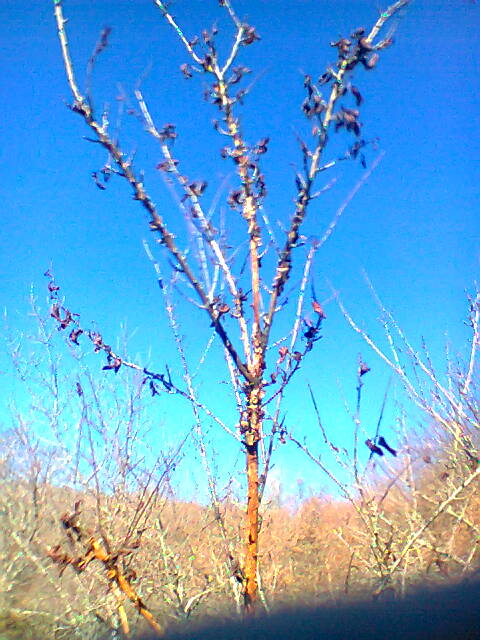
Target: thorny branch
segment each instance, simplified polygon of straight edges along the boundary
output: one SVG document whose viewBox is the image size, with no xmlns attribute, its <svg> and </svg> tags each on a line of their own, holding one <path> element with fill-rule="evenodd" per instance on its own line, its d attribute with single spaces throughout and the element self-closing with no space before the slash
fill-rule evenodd
<svg viewBox="0 0 480 640">
<path fill-rule="evenodd" d="M 221 511 L 220 502 L 210 463 L 208 459 L 207 451 L 202 423 L 199 412 L 200 403 L 196 399 L 196 395 L 185 352 L 171 298 L 165 287 L 161 288 L 165 299 L 169 323 L 173 333 L 175 342 L 180 356 L 184 373 L 184 378 L 187 384 L 188 392 L 191 399 L 195 422 L 195 429 L 196 437 L 199 447 L 202 464 L 206 475 L 211 502 L 215 516 L 215 520 L 219 528 L 223 543 L 225 547 L 225 557 L 232 576 L 235 576 L 235 567 L 239 565 L 238 561 L 235 561 L 232 548 L 228 537 L 224 518 Z M 157 276 L 160 276 L 159 265 L 154 259 L 147 246 L 144 247 L 156 270 Z M 224 424 L 224 428 L 227 432 L 238 440 L 240 440 L 240 436 L 229 429 Z"/>
<path fill-rule="evenodd" d="M 120 565 L 121 556 L 132 552 L 135 547 L 117 549 L 115 553 L 110 552 L 102 542 L 94 536 L 84 530 L 79 521 L 81 501 L 76 501 L 73 513 L 62 515 L 61 522 L 69 539 L 73 544 L 83 547 L 80 553 L 73 555 L 63 552 L 61 546 L 57 545 L 49 550 L 48 555 L 52 561 L 59 565 L 61 574 L 69 565 L 78 573 L 82 573 L 90 563 L 96 560 L 102 564 L 112 591 L 116 597 L 118 613 L 125 634 L 129 635 L 129 625 L 123 602 L 122 594 L 127 597 L 152 628 L 159 633 L 164 633 L 162 628 L 145 604 L 132 585 L 131 581 L 123 571 Z"/>
<path fill-rule="evenodd" d="M 304 175 L 297 178 L 298 193 L 296 201 L 296 208 L 284 246 L 280 254 L 272 286 L 269 308 L 265 318 L 262 336 L 263 344 L 267 344 L 278 300 L 290 275 L 292 264 L 292 253 L 298 242 L 300 228 L 306 216 L 308 206 L 312 198 L 312 188 L 316 177 L 320 169 L 319 162 L 324 149 L 328 141 L 328 132 L 333 122 L 337 131 L 343 127 L 348 131 L 352 131 L 358 138 L 360 134 L 360 126 L 358 122 L 359 111 L 343 108 L 335 114 L 334 109 L 340 97 L 348 91 L 348 86 L 345 81 L 348 73 L 361 63 L 366 69 L 374 68 L 378 60 L 378 51 L 390 45 L 392 39 L 384 39 L 374 46 L 373 41 L 385 23 L 396 13 L 408 4 L 409 0 L 400 0 L 383 12 L 368 36 L 364 37 L 364 29 L 359 29 L 351 36 L 356 42 L 343 38 L 331 45 L 338 48 L 337 71 L 330 69 L 319 79 L 319 85 L 333 83 L 328 101 L 324 100 L 319 90 L 312 82 L 310 76 L 305 76 L 305 84 L 308 94 L 304 109 L 307 116 L 315 119 L 316 123 L 312 131 L 317 140 L 314 150 L 310 151 L 304 142 L 302 146 L 304 157 Z M 365 142 L 359 139 L 352 148 L 354 158 Z M 361 95 L 355 87 L 349 86 L 359 106 L 362 100 Z"/>
<path fill-rule="evenodd" d="M 70 88 L 74 98 L 73 111 L 79 114 L 94 133 L 98 141 L 108 152 L 118 168 L 119 174 L 127 180 L 131 186 L 134 194 L 134 199 L 139 201 L 151 218 L 150 226 L 152 230 L 159 233 L 163 242 L 199 297 L 212 322 L 214 327 L 238 368 L 246 380 L 250 380 L 251 376 L 247 368 L 240 358 L 229 338 L 221 322 L 221 318 L 216 311 L 207 294 L 183 254 L 178 247 L 173 236 L 146 190 L 142 182 L 135 174 L 131 164 L 125 157 L 119 146 L 109 135 L 105 127 L 96 120 L 91 108 L 79 90 L 75 78 L 69 51 L 61 0 L 55 0 L 54 5 L 55 14 L 64 63 Z M 165 128 L 164 133 L 165 138 L 172 136 L 171 128 Z"/>
<path fill-rule="evenodd" d="M 417 541 L 436 519 L 440 515 L 449 507 L 454 500 L 456 500 L 463 490 L 467 488 L 480 474 L 480 465 L 472 473 L 459 484 L 445 500 L 440 503 L 427 520 L 423 524 L 409 539 L 405 544 L 402 550 L 390 568 L 390 573 L 392 574 L 400 564 L 412 546 Z"/>
<path fill-rule="evenodd" d="M 480 331 L 479 327 L 480 321 L 480 292 L 478 290 L 474 299 L 469 299 L 470 307 L 470 313 L 469 324 L 472 329 L 473 334 L 472 339 L 472 344 L 470 352 L 469 363 L 467 372 L 464 383 L 460 391 L 460 392 L 464 397 L 468 394 L 472 380 L 475 364 L 478 346 L 480 345 Z"/>
<path fill-rule="evenodd" d="M 148 385 L 153 396 L 158 395 L 160 387 L 167 393 L 180 395 L 194 406 L 204 412 L 208 417 L 212 419 L 224 430 L 232 436 L 237 437 L 235 433 L 228 428 L 206 405 L 200 402 L 193 396 L 173 383 L 168 366 L 166 373 L 158 373 L 131 361 L 125 360 L 115 352 L 109 344 L 105 343 L 101 334 L 97 331 L 86 330 L 81 327 L 78 314 L 72 312 L 61 304 L 59 297 L 60 286 L 56 285 L 51 272 L 47 271 L 44 275 L 49 278 L 49 290 L 52 303 L 50 314 L 56 321 L 59 330 L 64 330 L 70 327 L 69 339 L 72 344 L 79 345 L 78 341 L 81 335 L 85 336 L 93 343 L 95 353 L 104 352 L 107 357 L 107 363 L 102 369 L 111 370 L 117 373 L 122 366 L 138 371 L 144 375 L 143 383 Z"/>
<path fill-rule="evenodd" d="M 432 369 L 423 362 L 416 351 L 412 347 L 390 312 L 387 311 L 376 295 L 377 301 L 381 308 L 383 313 L 382 323 L 392 355 L 391 359 L 368 334 L 356 323 L 348 312 L 337 294 L 335 294 L 340 308 L 345 318 L 350 325 L 382 360 L 392 369 L 402 382 L 415 404 L 432 416 L 436 423 L 443 427 L 464 450 L 465 446 L 465 435 L 456 428 L 457 416 L 471 422 L 463 407 L 461 398 L 457 400 L 442 384 Z M 443 415 L 423 394 L 419 385 L 414 385 L 407 373 L 406 368 L 401 362 L 397 345 L 392 335 L 388 321 L 390 322 L 398 333 L 407 353 L 410 357 L 414 368 L 414 375 L 417 375 L 416 367 L 418 366 L 427 377 L 431 381 L 436 399 L 441 402 L 443 396 L 447 403 L 447 416 Z M 473 372 L 472 355 L 474 362 L 476 345 L 472 345 L 469 367 Z M 473 340 L 477 340 L 475 321 L 473 319 L 472 326 L 474 331 Z M 465 381 L 468 381 L 468 371 Z M 441 404 L 444 411 L 446 406 Z M 460 397 L 463 395 L 460 388 Z"/>
<path fill-rule="evenodd" d="M 212 74 L 215 80 L 205 97 L 222 111 L 227 130 L 223 133 L 231 138 L 234 148 L 226 148 L 224 153 L 234 159 L 242 187 L 240 191 L 232 192 L 229 202 L 233 208 L 240 208 L 248 226 L 253 304 L 252 348 L 256 355 L 249 365 L 250 382 L 260 380 L 264 367 L 263 357 L 265 352 L 260 347 L 260 270 L 259 247 L 261 243 L 261 235 L 257 217 L 259 204 L 265 195 L 265 185 L 258 164 L 258 156 L 267 151 L 268 140 L 261 141 L 257 146 L 255 159 L 244 141 L 239 120 L 234 113 L 234 108 L 239 99 L 239 93 L 235 97 L 230 94 L 231 87 L 237 84 L 248 71 L 245 67 L 238 67 L 233 70 L 233 76 L 228 79 L 224 78 L 238 52 L 239 46 L 251 44 L 258 38 L 253 27 L 240 23 L 233 10 L 230 3 L 224 4 L 233 20 L 237 30 L 235 41 L 226 64 L 221 68 L 214 40 L 215 29 L 210 33 L 206 30 L 201 34 L 206 53 L 202 59 L 196 52 L 192 43 L 198 40 L 188 41 L 164 3 L 156 0 L 155 4 L 159 7 L 167 21 L 173 27 L 195 63 L 206 73 Z M 250 348 L 246 346 L 245 327 L 241 327 L 247 359 Z M 185 75 L 192 75 L 184 65 L 183 70 Z M 231 293 L 233 279 L 228 278 L 230 287 Z M 234 300 L 239 298 L 232 293 Z"/>
<path fill-rule="evenodd" d="M 135 92 L 144 120 L 147 131 L 160 142 L 165 161 L 158 167 L 173 174 L 185 191 L 186 197 L 190 198 L 192 205 L 192 218 L 198 221 L 201 232 L 212 251 L 223 273 L 233 299 L 238 300 L 241 294 L 238 289 L 224 253 L 215 237 L 215 232 L 208 220 L 201 205 L 199 198 L 207 183 L 189 183 L 188 179 L 179 172 L 178 161 L 173 158 L 170 148 L 165 139 L 158 130 L 153 121 L 141 91 L 138 88 Z M 244 314 L 236 314 L 240 327 L 241 336 L 247 365 L 251 365 L 251 357 L 248 339 L 248 330 Z"/>
</svg>

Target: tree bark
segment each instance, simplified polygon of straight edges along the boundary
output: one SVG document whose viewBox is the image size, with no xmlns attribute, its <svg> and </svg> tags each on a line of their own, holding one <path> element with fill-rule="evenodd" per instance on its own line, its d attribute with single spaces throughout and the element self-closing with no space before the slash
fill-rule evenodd
<svg viewBox="0 0 480 640">
<path fill-rule="evenodd" d="M 247 479 L 248 483 L 247 506 L 247 543 L 245 565 L 245 575 L 244 598 L 246 611 L 250 614 L 254 613 L 258 587 L 257 580 L 258 550 L 258 537 L 259 485 L 258 470 L 259 466 L 258 455 L 258 441 L 251 446 L 247 446 L 246 459 Z"/>
<path fill-rule="evenodd" d="M 246 456 L 247 488 L 247 529 L 246 552 L 244 572 L 244 593 L 245 609 L 248 614 L 254 614 L 257 597 L 258 584 L 257 580 L 258 562 L 259 507 L 260 503 L 259 492 L 259 441 L 261 437 L 263 416 L 262 401 L 264 393 L 262 380 L 260 375 L 248 394 L 248 428 L 245 434 Z"/>
</svg>

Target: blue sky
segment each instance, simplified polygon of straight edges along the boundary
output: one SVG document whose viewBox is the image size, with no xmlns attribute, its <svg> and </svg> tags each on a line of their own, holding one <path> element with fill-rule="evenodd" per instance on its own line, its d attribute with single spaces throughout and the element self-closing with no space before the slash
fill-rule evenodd
<svg viewBox="0 0 480 640">
<path fill-rule="evenodd" d="M 467 342 L 465 290 L 472 290 L 479 271 L 478 126 L 480 99 L 476 42 L 480 26 L 480 5 L 469 0 L 415 1 L 401 17 L 393 46 L 383 53 L 375 72 L 356 72 L 354 81 L 366 99 L 360 114 L 365 138 L 377 138 L 385 157 L 348 208 L 335 233 L 315 259 L 314 285 L 321 300 L 330 298 L 327 280 L 332 282 L 355 319 L 381 341 L 378 312 L 362 277 L 365 268 L 381 297 L 416 345 L 424 335 L 441 370 L 445 342 L 451 341 L 453 353 L 461 353 Z M 1 191 L 2 195 L 0 264 L 2 304 L 8 310 L 10 326 L 29 331 L 28 297 L 32 284 L 42 303 L 45 298 L 44 272 L 51 262 L 70 309 L 80 312 L 85 326 L 94 321 L 113 344 L 123 322 L 133 333 L 130 354 L 161 369 L 165 361 L 179 367 L 155 278 L 142 246 L 142 238 L 151 240 L 144 215 L 120 180 L 110 182 L 107 191 L 98 191 L 90 176 L 106 162 L 102 150 L 81 138 L 88 134 L 80 118 L 65 108 L 69 98 L 50 1 L 0 2 Z M 219 211 L 235 180 L 231 165 L 220 159 L 219 150 L 224 143 L 212 130 L 213 108 L 202 101 L 203 79 L 183 80 L 178 67 L 188 59 L 174 33 L 164 23 L 152 1 L 95 1 L 65 0 L 72 54 L 79 81 L 83 80 L 87 60 L 103 25 L 112 26 L 111 44 L 98 60 L 92 88 L 97 106 L 109 102 L 114 122 L 119 83 L 132 101 L 135 82 L 144 73 L 143 91 L 158 124 L 176 122 L 179 137 L 174 150 L 188 176 L 210 182 L 203 201 L 209 205 L 220 194 Z M 271 141 L 263 163 L 268 189 L 265 209 L 272 221 L 287 222 L 293 209 L 294 166 L 301 163 L 294 130 L 305 136 L 308 127 L 299 107 L 304 97 L 303 71 L 317 78 L 336 57 L 328 43 L 362 25 L 369 27 L 379 13 L 376 1 L 310 0 L 241 0 L 235 3 L 238 14 L 256 27 L 262 39 L 244 50 L 242 60 L 257 79 L 241 115 L 246 137 L 251 143 L 267 135 Z M 286 399 L 287 422 L 314 442 L 318 436 L 305 383 L 314 387 L 322 416 L 342 444 L 351 443 L 352 423 L 343 406 L 343 396 L 354 406 L 357 353 L 361 350 L 372 369 L 365 390 L 364 422 L 375 422 L 389 374 L 347 326 L 334 302 L 327 303 L 323 335 Z M 125 151 L 137 150 L 136 166 L 145 170 L 145 184 L 167 219 L 178 220 L 178 209 L 155 169 L 161 154 L 134 118 L 124 117 L 121 138 Z M 320 237 L 338 207 L 363 172 L 360 165 L 346 162 L 325 175 L 324 183 L 336 177 L 336 184 L 312 205 L 304 232 L 308 237 Z M 221 36 L 230 28 L 215 1 L 178 0 L 173 11 L 189 37 L 218 20 Z M 203 400 L 230 416 L 228 387 L 217 385 L 226 378 L 218 351 L 207 359 L 205 375 L 196 380 Z M 193 365 L 202 353 L 208 322 L 180 299 L 177 310 Z M 187 412 L 159 402 L 158 417 L 171 435 L 172 410 L 176 429 L 186 430 L 192 421 Z M 238 243 L 243 224 L 226 208 L 232 244 Z M 336 136 L 326 161 L 348 146 L 350 140 L 344 134 Z M 274 337 L 283 335 L 294 304 L 279 317 Z M 238 451 L 222 440 L 219 450 L 237 461 Z M 299 471 L 315 484 L 315 474 L 300 460 Z M 290 454 L 280 453 L 280 466 L 289 464 Z M 299 266 L 304 256 L 299 248 L 294 256 Z M 369 148 L 366 159 L 370 165 L 376 153 Z M 391 425 L 395 414 L 393 405 L 388 416 Z"/>
</svg>

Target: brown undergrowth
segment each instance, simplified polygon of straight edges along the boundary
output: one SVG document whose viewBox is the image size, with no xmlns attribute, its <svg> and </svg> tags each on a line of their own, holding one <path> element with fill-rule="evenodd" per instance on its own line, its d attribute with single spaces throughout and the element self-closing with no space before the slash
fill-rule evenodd
<svg viewBox="0 0 480 640">
<path fill-rule="evenodd" d="M 225 551 L 211 507 L 158 496 L 150 521 L 125 543 L 124 532 L 128 530 L 138 508 L 138 496 L 104 496 L 103 531 L 98 528 L 95 499 L 91 495 L 41 482 L 27 475 L 25 469 L 11 469 L 15 456 L 14 439 L 4 441 L 2 467 L 1 524 L 3 552 L 1 562 L 2 599 L 1 638 L 71 637 L 72 631 L 79 637 L 99 638 L 126 624 L 136 633 L 149 630 L 149 615 L 163 629 L 185 624 L 187 619 L 204 620 L 235 615 L 232 584 L 239 580 L 225 560 Z M 455 497 L 405 552 L 406 542 L 432 515 L 432 504 L 440 506 L 471 471 L 472 461 L 457 455 L 446 442 L 441 450 L 434 457 L 427 446 L 409 457 L 413 460 L 410 477 L 391 486 L 373 470 L 363 486 L 364 503 L 361 510 L 343 499 L 318 495 L 296 504 L 266 503 L 262 512 L 261 599 L 270 611 L 285 605 L 338 604 L 359 596 L 378 595 L 388 590 L 401 597 L 420 584 L 458 582 L 480 571 L 480 500 L 477 483 L 472 482 Z M 241 547 L 243 510 L 228 500 L 221 505 L 225 525 L 234 549 Z M 378 589 L 387 572 L 396 562 L 398 569 L 392 572 L 386 588 Z M 103 560 L 94 551 L 86 562 L 87 549 L 95 551 L 95 543 L 103 549 Z M 401 476 L 406 456 L 398 461 L 397 473 Z M 121 574 L 129 589 L 124 588 L 115 571 Z M 64 514 L 65 504 L 71 505 L 71 511 Z M 372 537 L 370 523 L 376 527 Z"/>
</svg>

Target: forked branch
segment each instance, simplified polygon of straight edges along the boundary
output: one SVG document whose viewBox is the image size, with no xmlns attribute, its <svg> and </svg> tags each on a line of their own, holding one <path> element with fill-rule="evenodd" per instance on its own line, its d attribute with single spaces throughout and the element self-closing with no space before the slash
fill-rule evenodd
<svg viewBox="0 0 480 640">
<path fill-rule="evenodd" d="M 97 121 L 91 108 L 79 89 L 76 81 L 70 56 L 65 28 L 66 21 L 63 15 L 62 4 L 61 0 L 54 0 L 54 9 L 67 79 L 74 98 L 72 110 L 80 115 L 90 129 L 94 132 L 95 138 L 108 152 L 118 168 L 119 174 L 128 181 L 132 188 L 135 200 L 139 201 L 149 215 L 151 230 L 160 233 L 162 243 L 166 247 L 198 296 L 222 342 L 245 379 L 249 381 L 252 377 L 229 338 L 222 324 L 221 319 L 215 308 L 187 260 L 175 242 L 174 236 L 169 230 L 152 199 L 147 192 L 141 179 L 137 177 L 130 162 L 126 158 L 119 146 L 109 135 L 105 127 Z M 170 132 L 165 130 L 164 134 L 167 139 Z"/>
</svg>

